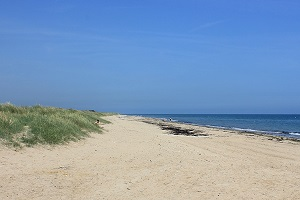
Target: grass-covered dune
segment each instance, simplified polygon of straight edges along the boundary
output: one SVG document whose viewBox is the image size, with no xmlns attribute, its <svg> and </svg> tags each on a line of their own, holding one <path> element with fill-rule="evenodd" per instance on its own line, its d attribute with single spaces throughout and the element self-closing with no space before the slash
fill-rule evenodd
<svg viewBox="0 0 300 200">
<path fill-rule="evenodd" d="M 66 109 L 51 107 L 34 106 L 30 107 L 20 107 L 9 104 L 0 104 L 0 139 L 2 144 L 4 144 L 15 147 L 30 146 L 37 144 L 62 144 L 71 141 L 75 141 L 87 136 L 92 132 L 100 133 L 101 129 L 98 124 L 93 123 L 98 120 L 103 123 L 109 123 L 100 117 L 102 117 L 109 114 L 90 111 L 82 111 L 70 109 Z"/>
</svg>

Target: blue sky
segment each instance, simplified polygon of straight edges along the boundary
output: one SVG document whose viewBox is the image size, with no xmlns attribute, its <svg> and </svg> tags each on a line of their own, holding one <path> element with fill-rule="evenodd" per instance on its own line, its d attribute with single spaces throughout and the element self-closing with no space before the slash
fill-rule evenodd
<svg viewBox="0 0 300 200">
<path fill-rule="evenodd" d="M 0 0 L 0 103 L 10 102 L 17 105 L 40 105 L 79 109 L 91 109 L 123 113 L 300 113 L 300 2 L 296 0 L 170 0 L 129 0 L 125 1 L 117 0 L 54 0 L 50 1 L 28 0 Z"/>
</svg>

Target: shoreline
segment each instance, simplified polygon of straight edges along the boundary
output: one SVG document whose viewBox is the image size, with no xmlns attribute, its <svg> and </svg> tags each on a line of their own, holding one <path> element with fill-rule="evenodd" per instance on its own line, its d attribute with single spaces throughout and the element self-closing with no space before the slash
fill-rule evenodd
<svg viewBox="0 0 300 200">
<path fill-rule="evenodd" d="M 93 134 L 88 138 L 62 146 L 25 148 L 19 151 L 0 147 L 0 180 L 0 199 L 14 199 L 18 200 L 25 199 L 75 199 L 175 199 L 222 199 L 226 200 L 239 199 L 299 199 L 300 193 L 298 186 L 300 185 L 300 144 L 289 140 L 278 141 L 251 134 L 240 134 L 236 132 L 204 127 L 199 127 L 183 124 L 170 124 L 188 132 L 195 129 L 200 136 L 171 135 L 168 130 L 163 130 L 155 124 L 143 122 L 144 118 L 133 116 L 113 115 L 104 118 L 112 123 L 102 125 L 104 129 L 103 134 Z"/>
<path fill-rule="evenodd" d="M 299 137 L 283 135 L 284 133 L 285 132 L 279 133 L 256 130 L 252 130 L 237 128 L 230 128 L 218 126 L 202 125 L 192 123 L 177 121 L 169 121 L 166 119 L 152 117 L 148 117 L 136 115 L 128 115 L 129 117 L 131 116 L 140 117 L 145 119 L 144 122 L 158 125 L 158 126 L 171 124 L 186 125 L 193 127 L 197 127 L 202 128 L 200 127 L 211 129 L 218 129 L 224 131 L 228 131 L 235 132 L 238 134 L 252 134 L 260 136 L 265 137 L 279 141 L 285 140 L 297 142 L 300 142 L 300 138 Z"/>
</svg>

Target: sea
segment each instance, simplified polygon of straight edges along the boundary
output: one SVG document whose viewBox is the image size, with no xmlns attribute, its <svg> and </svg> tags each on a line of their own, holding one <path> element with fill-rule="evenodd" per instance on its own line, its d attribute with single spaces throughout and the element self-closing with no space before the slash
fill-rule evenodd
<svg viewBox="0 0 300 200">
<path fill-rule="evenodd" d="M 272 135 L 300 140 L 300 114 L 139 114 L 139 116 L 154 118 L 157 118 L 165 120 L 171 120 L 177 122 L 185 123 L 204 126 L 211 127 L 226 129 L 242 131 L 251 132 L 261 134 L 268 134 Z"/>
</svg>

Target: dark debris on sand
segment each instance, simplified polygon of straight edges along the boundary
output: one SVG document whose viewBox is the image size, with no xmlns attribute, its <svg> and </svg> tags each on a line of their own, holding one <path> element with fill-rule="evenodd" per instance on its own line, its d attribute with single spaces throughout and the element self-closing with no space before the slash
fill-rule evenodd
<svg viewBox="0 0 300 200">
<path fill-rule="evenodd" d="M 170 131 L 171 134 L 176 135 L 194 136 L 208 136 L 208 134 L 204 134 L 203 131 L 191 129 L 181 128 L 183 127 L 178 127 L 170 125 L 162 125 L 160 126 L 162 130 L 165 130 Z"/>
<path fill-rule="evenodd" d="M 169 131 L 170 134 L 177 135 L 194 136 L 207 136 L 209 135 L 202 132 L 204 131 L 192 129 L 186 128 L 175 126 L 171 124 L 167 123 L 158 123 L 146 121 L 144 121 L 144 122 L 157 125 L 163 130 Z"/>
</svg>

